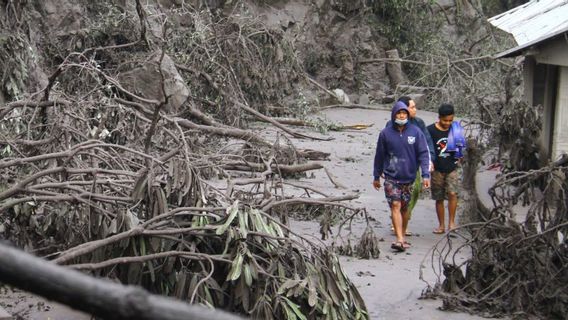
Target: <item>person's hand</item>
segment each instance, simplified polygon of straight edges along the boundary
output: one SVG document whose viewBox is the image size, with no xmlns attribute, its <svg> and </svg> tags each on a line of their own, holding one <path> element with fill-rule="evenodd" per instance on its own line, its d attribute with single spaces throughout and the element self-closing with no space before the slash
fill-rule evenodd
<svg viewBox="0 0 568 320">
<path fill-rule="evenodd" d="M 423 178 L 423 187 L 426 189 L 430 188 L 430 180 L 429 178 L 425 178 L 424 180 Z"/>
<path fill-rule="evenodd" d="M 380 188 L 381 187 L 380 180 L 374 180 L 373 183 L 373 187 L 378 191 Z"/>
</svg>

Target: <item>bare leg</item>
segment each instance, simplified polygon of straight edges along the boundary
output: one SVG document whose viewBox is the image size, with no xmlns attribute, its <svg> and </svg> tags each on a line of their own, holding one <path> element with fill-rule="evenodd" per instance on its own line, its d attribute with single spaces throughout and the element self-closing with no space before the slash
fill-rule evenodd
<svg viewBox="0 0 568 320">
<path fill-rule="evenodd" d="M 436 200 L 436 210 L 437 216 L 439 223 L 439 227 L 435 231 L 435 232 L 444 233 L 445 231 L 445 217 L 444 200 Z"/>
<path fill-rule="evenodd" d="M 406 235 L 408 224 L 410 219 L 410 215 L 408 211 L 408 208 L 406 208 L 406 210 L 401 212 L 402 220 L 402 234 L 405 235 Z"/>
<path fill-rule="evenodd" d="M 409 221 L 411 217 L 411 216 L 407 207 L 406 210 L 401 213 L 402 219 L 402 232 L 403 236 L 407 237 L 407 229 Z M 410 244 L 404 240 L 403 245 L 405 248 L 409 248 L 410 246 Z"/>
<path fill-rule="evenodd" d="M 458 199 L 456 193 L 449 193 L 448 196 L 448 201 L 449 221 L 449 230 L 451 230 L 455 228 L 456 227 L 455 223 L 455 219 L 457 207 L 457 203 Z"/>
<path fill-rule="evenodd" d="M 403 218 L 401 212 L 401 202 L 399 201 L 393 201 L 391 207 L 391 216 L 396 236 L 398 242 L 404 243 L 405 239 L 404 240 L 403 225 Z"/>
</svg>

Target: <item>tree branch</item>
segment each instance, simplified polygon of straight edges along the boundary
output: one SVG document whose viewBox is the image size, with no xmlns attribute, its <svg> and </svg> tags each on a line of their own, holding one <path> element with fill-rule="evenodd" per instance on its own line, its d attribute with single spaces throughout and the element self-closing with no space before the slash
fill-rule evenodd
<svg viewBox="0 0 568 320">
<path fill-rule="evenodd" d="M 126 319 L 147 320 L 162 319 L 167 320 L 182 319 L 205 320 L 236 320 L 242 318 L 217 310 L 213 310 L 187 304 L 177 300 L 151 294 L 139 287 L 123 285 L 103 279 L 96 279 L 74 270 L 56 265 L 0 243 L 0 281 L 47 298 L 67 305 L 71 307 L 105 319 Z"/>
</svg>

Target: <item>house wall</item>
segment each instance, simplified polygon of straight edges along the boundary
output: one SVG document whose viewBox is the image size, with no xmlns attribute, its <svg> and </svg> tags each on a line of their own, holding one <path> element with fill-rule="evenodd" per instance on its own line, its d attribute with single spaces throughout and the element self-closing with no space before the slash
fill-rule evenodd
<svg viewBox="0 0 568 320">
<path fill-rule="evenodd" d="M 525 87 L 525 100 L 533 105 L 543 105 L 542 131 L 538 141 L 541 147 L 543 164 L 550 160 L 554 161 L 563 153 L 568 153 L 568 53 L 568 41 L 563 37 L 546 41 L 525 51 L 524 75 Z"/>
<path fill-rule="evenodd" d="M 564 37 L 560 37 L 557 39 L 551 40 L 547 42 L 540 45 L 535 56 L 537 62 L 540 63 L 555 65 L 561 66 L 568 67 L 568 41 Z"/>
<path fill-rule="evenodd" d="M 525 89 L 524 94 L 525 100 L 529 105 L 542 107 L 542 129 L 538 140 L 541 155 L 542 165 L 546 165 L 552 154 L 553 136 L 554 121 L 557 85 L 557 67 L 550 65 L 537 63 L 533 56 L 526 56 L 524 66 L 524 79 Z"/>
<path fill-rule="evenodd" d="M 556 117 L 558 88 L 558 79 L 559 67 L 555 65 L 541 64 L 537 64 L 537 70 L 541 68 L 544 75 L 544 90 L 541 104 L 543 107 L 543 122 L 542 133 L 546 138 L 546 163 L 552 157 L 553 151 L 554 134 Z"/>
<path fill-rule="evenodd" d="M 559 68 L 558 87 L 556 103 L 555 122 L 553 137 L 551 160 L 556 160 L 562 153 L 568 153 L 568 68 L 567 66 Z"/>
</svg>

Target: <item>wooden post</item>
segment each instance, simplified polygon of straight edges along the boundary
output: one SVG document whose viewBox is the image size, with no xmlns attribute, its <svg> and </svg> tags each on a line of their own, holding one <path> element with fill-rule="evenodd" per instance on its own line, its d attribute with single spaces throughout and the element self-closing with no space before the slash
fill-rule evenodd
<svg viewBox="0 0 568 320">
<path fill-rule="evenodd" d="M 386 68 L 389 78 L 392 89 L 396 90 L 398 85 L 408 82 L 406 75 L 403 73 L 400 60 L 399 54 L 397 49 L 394 49 L 386 51 L 386 55 L 389 60 L 386 64 Z"/>
<path fill-rule="evenodd" d="M 38 258 L 15 248 L 0 243 L 0 282 L 11 285 L 18 288 L 67 305 L 75 309 L 106 319 L 156 319 L 169 320 L 180 319 L 203 320 L 237 320 L 242 318 L 223 311 L 209 309 L 200 306 L 187 304 L 181 301 L 166 297 L 152 294 L 140 287 L 118 284 L 105 279 L 98 279 L 68 268 L 56 265 L 51 262 Z"/>
</svg>

